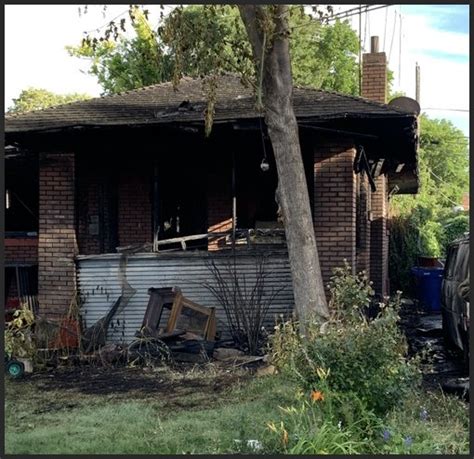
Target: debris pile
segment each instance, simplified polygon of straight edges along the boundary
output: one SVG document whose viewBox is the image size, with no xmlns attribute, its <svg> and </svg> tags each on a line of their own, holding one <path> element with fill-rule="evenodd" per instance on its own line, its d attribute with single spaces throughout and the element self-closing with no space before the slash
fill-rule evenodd
<svg viewBox="0 0 474 459">
<path fill-rule="evenodd" d="M 135 332 L 135 338 L 130 342 L 111 343 L 108 333 L 110 326 L 118 312 L 127 305 L 131 296 L 125 292 L 117 298 L 105 315 L 92 325 L 85 328 L 80 318 L 79 307 L 75 311 L 75 316 L 69 313 L 54 320 L 37 317 L 35 321 L 36 360 L 40 367 L 54 367 L 61 363 L 74 364 L 84 364 L 109 368 L 127 365 L 148 366 L 163 362 L 207 363 L 212 357 L 219 366 L 243 367 L 255 370 L 267 363 L 264 356 L 253 356 L 234 348 L 216 346 L 236 345 L 219 340 L 220 335 L 216 329 L 216 312 L 214 307 L 206 307 L 189 300 L 182 292 L 180 288 L 176 287 L 148 288 L 149 299 L 140 328 Z"/>
<path fill-rule="evenodd" d="M 141 328 L 136 334 L 137 339 L 166 344 L 176 361 L 199 362 L 212 356 L 215 345 L 216 333 L 216 323 L 215 308 L 204 307 L 186 298 L 178 287 L 152 288 L 147 290 L 150 297 Z M 169 311 L 168 319 L 165 327 L 160 326 L 165 310 Z"/>
</svg>

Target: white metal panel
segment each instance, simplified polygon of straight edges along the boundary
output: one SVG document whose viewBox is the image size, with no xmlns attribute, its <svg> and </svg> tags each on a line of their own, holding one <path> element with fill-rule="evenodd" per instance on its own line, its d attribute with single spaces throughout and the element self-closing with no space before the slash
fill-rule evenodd
<svg viewBox="0 0 474 459">
<path fill-rule="evenodd" d="M 207 265 L 211 257 L 221 269 L 234 260 L 230 253 L 192 252 L 181 252 L 152 254 L 148 253 L 130 255 L 126 257 L 125 271 L 127 282 L 136 291 L 124 309 L 117 312 L 110 325 L 108 335 L 108 342 L 130 342 L 141 325 L 149 298 L 147 291 L 150 287 L 160 288 L 178 286 L 186 297 L 204 306 L 216 306 L 217 330 L 225 332 L 227 322 L 225 312 L 209 290 L 203 284 L 214 281 Z M 86 326 L 90 326 L 103 317 L 121 294 L 121 282 L 119 277 L 121 254 L 86 256 L 77 256 L 79 293 L 82 301 L 81 308 Z M 270 328 L 274 326 L 276 318 L 282 314 L 286 316 L 292 311 L 294 303 L 288 257 L 287 253 L 283 251 L 266 252 L 266 262 L 265 269 L 268 274 L 265 285 L 266 296 L 283 287 L 282 291 L 275 297 L 270 308 L 265 325 Z M 253 287 L 256 277 L 256 258 L 261 252 L 250 250 L 236 251 L 235 260 L 240 283 L 246 282 L 247 289 Z M 165 325 L 166 316 L 161 319 Z"/>
</svg>

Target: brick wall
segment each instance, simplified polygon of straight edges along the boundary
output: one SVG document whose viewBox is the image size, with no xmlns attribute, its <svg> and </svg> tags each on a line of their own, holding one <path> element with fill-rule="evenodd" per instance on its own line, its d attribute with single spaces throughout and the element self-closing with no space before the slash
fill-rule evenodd
<svg viewBox="0 0 474 459">
<path fill-rule="evenodd" d="M 388 246 L 387 221 L 388 206 L 387 185 L 387 181 L 386 177 L 382 176 L 376 179 L 377 191 L 371 195 L 372 214 L 370 251 L 371 249 L 370 262 L 370 276 L 374 284 L 375 293 L 385 296 L 388 291 Z M 363 55 L 362 69 L 362 96 L 377 102 L 383 103 L 387 103 L 387 62 L 385 52 L 376 52 L 378 49 L 373 49 L 374 52 L 368 53 Z"/>
<path fill-rule="evenodd" d="M 371 202 L 373 219 L 371 223 L 371 245 L 370 268 L 370 277 L 373 282 L 373 287 L 376 293 L 384 296 L 388 294 L 388 255 L 389 241 L 387 227 L 388 201 L 387 190 L 387 180 L 385 176 L 381 175 L 375 181 L 377 191 L 373 193 Z"/>
<path fill-rule="evenodd" d="M 74 173 L 75 167 L 74 154 L 66 154 L 58 155 L 44 154 L 40 160 L 39 177 L 39 225 L 38 248 L 38 290 L 39 310 L 40 314 L 52 315 L 66 313 L 75 293 L 75 266 L 74 257 L 77 253 L 77 246 L 75 233 L 74 208 Z"/>
<path fill-rule="evenodd" d="M 153 242 L 152 229 L 152 204 L 151 181 L 151 171 L 144 168 L 141 170 L 136 170 L 129 174 L 123 174 L 120 176 L 118 193 L 118 231 L 119 245 L 124 246 L 132 244 L 149 242 Z"/>
<path fill-rule="evenodd" d="M 357 174 L 356 188 L 357 186 L 357 221 L 356 266 L 357 272 L 366 271 L 367 275 L 370 275 L 370 225 L 371 223 L 369 217 L 370 216 L 371 204 L 370 187 L 366 173 Z"/>
<path fill-rule="evenodd" d="M 5 263 L 33 264 L 37 264 L 38 260 L 38 237 L 10 238 L 6 237 L 4 241 L 5 253 Z"/>
<path fill-rule="evenodd" d="M 346 259 L 354 271 L 356 260 L 356 188 L 356 179 L 353 169 L 353 161 L 356 154 L 352 144 L 338 143 L 316 145 L 314 152 L 314 186 L 313 190 L 314 206 L 313 219 L 318 250 L 324 284 L 327 285 L 332 274 L 332 269 L 343 265 L 343 260 Z"/>
</svg>

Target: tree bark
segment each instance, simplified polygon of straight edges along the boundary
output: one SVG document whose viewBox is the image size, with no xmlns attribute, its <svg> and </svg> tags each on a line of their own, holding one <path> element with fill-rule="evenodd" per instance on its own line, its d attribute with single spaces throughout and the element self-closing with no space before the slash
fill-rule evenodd
<svg viewBox="0 0 474 459">
<path fill-rule="evenodd" d="M 262 90 L 265 118 L 276 162 L 279 182 L 277 191 L 284 224 L 292 276 L 296 312 L 300 325 L 300 330 L 304 335 L 307 321 L 313 316 L 320 321 L 327 319 L 329 315 L 322 278 L 311 212 L 307 185 L 299 140 L 298 129 L 292 101 L 293 88 L 289 50 L 288 6 L 283 5 L 238 5 L 251 44 L 258 71 L 262 74 Z M 272 30 L 269 38 L 265 29 L 270 21 Z M 262 53 L 262 48 L 266 43 L 266 48 Z"/>
</svg>

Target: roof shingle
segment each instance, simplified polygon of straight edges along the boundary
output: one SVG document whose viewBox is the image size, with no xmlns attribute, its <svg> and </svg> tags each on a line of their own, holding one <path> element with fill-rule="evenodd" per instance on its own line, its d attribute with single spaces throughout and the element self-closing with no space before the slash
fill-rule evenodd
<svg viewBox="0 0 474 459">
<path fill-rule="evenodd" d="M 20 114 L 6 115 L 5 120 L 5 133 L 44 130 L 80 126 L 111 126 L 155 124 L 173 122 L 204 122 L 204 111 L 207 105 L 202 83 L 200 79 L 183 78 L 176 91 L 171 83 L 163 83 L 121 93 Z M 414 115 L 399 109 L 361 98 L 315 89 L 294 87 L 294 108 L 297 118 L 330 119 L 353 117 L 395 117 Z M 217 88 L 214 121 L 219 122 L 230 120 L 256 118 L 260 116 L 255 109 L 255 98 L 251 89 L 244 87 L 236 75 L 225 75 L 220 77 Z"/>
</svg>

